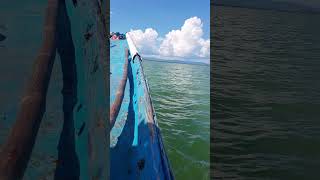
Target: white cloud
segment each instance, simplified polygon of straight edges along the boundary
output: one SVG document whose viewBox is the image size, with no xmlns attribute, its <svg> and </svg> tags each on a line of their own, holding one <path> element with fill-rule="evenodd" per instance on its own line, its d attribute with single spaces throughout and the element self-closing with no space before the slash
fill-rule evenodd
<svg viewBox="0 0 320 180">
<path fill-rule="evenodd" d="M 200 57 L 209 57 L 210 55 L 210 41 L 209 39 L 205 40 L 204 39 L 200 39 L 199 42 L 201 46 L 199 54 Z"/>
<path fill-rule="evenodd" d="M 153 54 L 157 53 L 158 49 L 158 35 L 157 31 L 151 28 L 147 28 L 144 32 L 141 30 L 130 30 L 130 34 L 135 44 L 139 51 L 143 54 Z"/>
<path fill-rule="evenodd" d="M 177 30 L 173 30 L 167 34 L 166 34 L 165 38 L 161 44 L 159 50 L 159 54 L 165 56 L 175 56 L 182 57 L 200 55 L 200 54 L 205 56 L 206 52 L 200 53 L 201 48 L 203 52 L 206 49 L 202 49 L 202 45 L 206 45 L 202 42 L 206 41 L 202 39 L 203 32 L 202 27 L 203 25 L 200 19 L 196 17 L 192 17 L 192 18 L 187 19 L 181 29 Z"/>
<path fill-rule="evenodd" d="M 200 18 L 196 17 L 193 17 L 186 20 L 181 28 L 177 30 L 173 30 L 166 34 L 164 38 L 158 37 L 158 33 L 154 29 L 150 28 L 145 29 L 145 31 L 139 30 L 130 30 L 130 33 L 139 51 L 143 54 L 153 54 L 163 56 L 189 57 L 203 57 L 208 58 L 210 54 L 210 39 L 202 39 L 203 33 L 203 29 L 202 31 L 203 24 Z"/>
</svg>

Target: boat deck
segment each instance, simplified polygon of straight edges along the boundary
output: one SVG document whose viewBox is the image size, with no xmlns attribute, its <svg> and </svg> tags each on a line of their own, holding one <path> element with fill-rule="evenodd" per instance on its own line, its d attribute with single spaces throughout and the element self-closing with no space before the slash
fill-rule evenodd
<svg viewBox="0 0 320 180">
<path fill-rule="evenodd" d="M 125 60 L 129 61 L 128 66 L 128 76 L 126 86 L 124 92 L 124 96 L 119 113 L 113 126 L 110 133 L 110 179 L 173 179 L 173 177 L 163 145 L 162 140 L 150 98 L 148 85 L 143 73 L 143 68 L 141 63 L 137 57 L 132 61 L 130 53 L 127 60 L 124 49 L 129 48 L 127 40 L 110 40 L 110 107 L 115 102 L 118 86 L 124 72 L 124 66 Z"/>
</svg>

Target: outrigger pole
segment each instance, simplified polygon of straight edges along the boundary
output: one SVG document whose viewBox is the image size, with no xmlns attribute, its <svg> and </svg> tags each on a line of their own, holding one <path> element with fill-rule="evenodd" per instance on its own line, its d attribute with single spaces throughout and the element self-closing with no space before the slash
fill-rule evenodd
<svg viewBox="0 0 320 180">
<path fill-rule="evenodd" d="M 56 42 L 56 32 L 58 12 L 59 4 L 62 2 L 59 0 L 49 0 L 46 11 L 44 30 L 44 40 L 40 51 L 34 63 L 32 76 L 28 84 L 28 87 L 21 101 L 20 110 L 18 113 L 16 121 L 6 142 L 0 152 L 0 179 L 3 180 L 22 179 L 25 170 L 31 154 L 43 115 L 45 111 L 46 100 L 46 96 L 49 82 L 55 57 L 57 43 Z"/>
</svg>

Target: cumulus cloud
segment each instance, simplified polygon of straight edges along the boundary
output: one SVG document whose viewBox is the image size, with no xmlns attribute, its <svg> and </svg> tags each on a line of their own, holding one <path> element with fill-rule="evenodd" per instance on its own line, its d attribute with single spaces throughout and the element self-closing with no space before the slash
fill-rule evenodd
<svg viewBox="0 0 320 180">
<path fill-rule="evenodd" d="M 158 50 L 158 35 L 157 31 L 151 28 L 148 28 L 144 30 L 146 31 L 138 30 L 130 30 L 130 34 L 136 46 L 139 50 L 141 53 L 150 54 L 156 54 Z"/>
<path fill-rule="evenodd" d="M 203 29 L 202 31 L 203 24 L 200 18 L 196 17 L 192 17 L 184 21 L 183 26 L 179 29 L 171 31 L 164 36 L 166 37 L 158 37 L 157 31 L 151 28 L 144 29 L 146 31 L 138 30 L 131 30 L 130 33 L 138 49 L 141 53 L 148 54 L 154 54 L 162 56 L 190 57 L 203 57 L 208 58 L 210 54 L 210 39 L 202 39 L 203 33 Z"/>
<path fill-rule="evenodd" d="M 204 39 L 200 39 L 199 42 L 201 47 L 200 49 L 199 56 L 202 57 L 209 57 L 210 55 L 210 41 L 209 39 L 205 40 Z"/>
<path fill-rule="evenodd" d="M 183 26 L 178 30 L 173 30 L 167 34 L 166 35 L 163 41 L 160 46 L 159 50 L 159 54 L 165 56 L 172 56 L 185 57 L 199 55 L 197 56 L 203 57 L 208 54 L 205 51 L 208 49 L 202 47 L 206 46 L 206 41 L 202 38 L 203 32 L 202 27 L 203 25 L 200 18 L 196 17 L 191 17 L 193 18 L 190 18 L 185 21 Z"/>
</svg>

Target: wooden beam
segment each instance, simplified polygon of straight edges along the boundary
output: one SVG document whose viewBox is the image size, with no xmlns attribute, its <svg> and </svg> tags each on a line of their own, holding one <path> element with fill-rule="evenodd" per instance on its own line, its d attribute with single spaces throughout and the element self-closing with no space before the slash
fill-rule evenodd
<svg viewBox="0 0 320 180">
<path fill-rule="evenodd" d="M 0 153 L 0 180 L 9 180 L 22 179 L 33 148 L 42 118 L 45 111 L 47 90 L 50 79 L 56 52 L 56 29 L 58 9 L 62 0 L 48 0 L 48 4 L 46 10 L 45 21 L 43 33 L 43 40 L 41 48 L 35 61 L 33 67 L 32 75 L 27 88 L 21 102 L 19 111 L 14 125 L 13 126 L 6 142 L 3 146 Z"/>
</svg>

